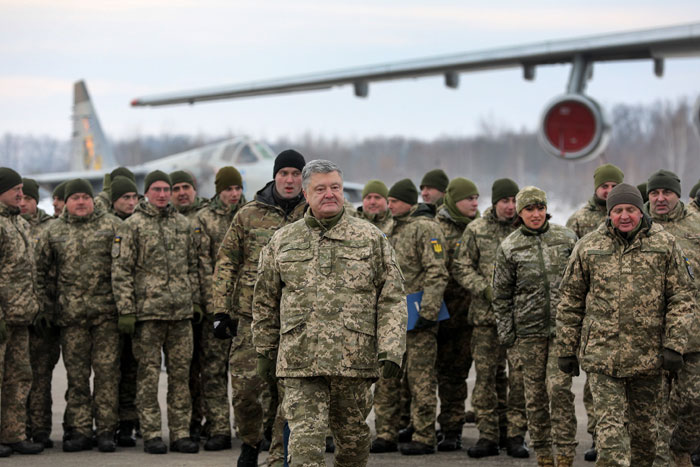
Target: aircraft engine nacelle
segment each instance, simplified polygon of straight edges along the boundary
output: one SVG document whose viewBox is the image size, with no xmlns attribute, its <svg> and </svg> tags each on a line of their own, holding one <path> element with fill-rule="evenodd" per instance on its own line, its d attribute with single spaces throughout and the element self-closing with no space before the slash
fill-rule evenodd
<svg viewBox="0 0 700 467">
<path fill-rule="evenodd" d="M 610 134 L 610 125 L 603 109 L 596 101 L 582 94 L 569 93 L 557 97 L 549 102 L 542 113 L 538 133 L 540 144 L 546 152 L 560 159 L 583 162 L 597 157 L 608 145 Z"/>
</svg>

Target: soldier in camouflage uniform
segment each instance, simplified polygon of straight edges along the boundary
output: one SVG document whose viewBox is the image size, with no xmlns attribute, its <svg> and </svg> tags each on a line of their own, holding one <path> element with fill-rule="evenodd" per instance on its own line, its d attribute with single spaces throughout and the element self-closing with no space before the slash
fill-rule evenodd
<svg viewBox="0 0 700 467">
<path fill-rule="evenodd" d="M 612 188 L 624 180 L 624 174 L 619 168 L 611 164 L 605 164 L 596 168 L 594 172 L 594 194 L 585 205 L 575 212 L 566 222 L 566 227 L 574 231 L 579 238 L 583 238 L 587 234 L 595 230 L 607 218 L 606 203 L 607 197 Z M 594 439 L 596 418 L 593 412 L 593 403 L 588 380 L 585 380 L 583 398 L 584 404 L 587 414 L 587 431 Z M 584 458 L 588 461 L 595 461 L 597 455 L 595 447 L 595 439 L 592 445 L 585 453 Z"/>
<path fill-rule="evenodd" d="M 418 455 L 434 453 L 436 441 L 435 433 L 437 377 L 436 373 L 438 316 L 448 279 L 443 246 L 445 242 L 439 225 L 434 219 L 435 213 L 433 205 L 417 204 L 417 190 L 411 179 L 404 179 L 393 185 L 388 194 L 389 207 L 394 218 L 394 226 L 390 240 L 396 252 L 397 259 L 405 278 L 406 294 L 423 292 L 418 321 L 406 337 L 406 353 L 405 376 L 411 397 L 410 413 L 411 425 L 414 429 L 411 442 L 401 445 L 401 454 Z M 375 389 L 375 406 L 377 437 L 372 446 L 374 452 L 385 452 L 396 449 L 400 391 L 390 383 L 383 386 L 381 380 Z"/>
<path fill-rule="evenodd" d="M 357 216 L 368 221 L 374 225 L 387 235 L 390 236 L 393 228 L 393 218 L 388 207 L 388 189 L 382 181 L 378 180 L 371 180 L 364 186 L 362 194 L 363 200 L 363 205 L 357 209 Z"/>
<path fill-rule="evenodd" d="M 499 342 L 509 348 L 515 346 L 523 372 L 528 428 L 539 466 L 554 466 L 553 444 L 557 451 L 557 467 L 571 467 L 576 449 L 576 420 L 574 404 L 574 395 L 571 391 L 571 376 L 558 369 L 553 341 L 560 282 L 569 257 L 577 239 L 573 231 L 548 221 L 546 194 L 538 188 L 531 186 L 522 189 L 516 196 L 516 209 L 519 216 L 520 228 L 509 235 L 498 248 L 493 277 L 493 308 L 497 324 Z"/>
<path fill-rule="evenodd" d="M 102 453 L 115 451 L 114 436 L 118 421 L 119 343 L 116 307 L 111 288 L 111 252 L 114 238 L 121 223 L 119 219 L 94 206 L 92 187 L 86 179 L 74 179 L 65 186 L 66 208 L 62 215 L 45 230 L 39 240 L 37 265 L 38 281 L 38 296 L 43 310 L 50 309 L 54 302 L 49 286 L 55 267 L 56 294 L 58 306 L 56 321 L 61 330 L 61 344 L 68 381 L 64 422 L 70 431 L 63 443 L 63 451 L 72 452 L 92 449 L 93 407 L 94 403 L 98 448 Z M 94 370 L 94 396 L 90 389 L 90 375 Z"/>
<path fill-rule="evenodd" d="M 621 183 L 610 192 L 607 202 L 609 220 L 578 242 L 572 254 L 560 287 L 560 301 L 557 312 L 556 346 L 559 357 L 558 364 L 563 371 L 576 375 L 580 361 L 582 369 L 587 371 L 597 417 L 596 432 L 597 466 L 651 466 L 654 460 L 656 435 L 655 422 L 662 386 L 661 368 L 676 371 L 682 363 L 680 355 L 687 343 L 687 333 L 694 311 L 694 286 L 677 240 L 657 224 L 652 224 L 644 214 L 641 194 L 636 187 Z"/>
<path fill-rule="evenodd" d="M 52 426 L 52 406 L 51 383 L 53 371 L 60 357 L 59 328 L 55 326 L 53 309 L 52 305 L 48 313 L 38 314 L 39 319 L 35 319 L 29 333 L 30 359 L 33 378 L 28 400 L 27 412 L 28 416 L 27 421 L 28 433 L 35 442 L 43 444 L 46 449 L 54 446 L 50 438 Z M 23 178 L 23 198 L 20 204 L 21 215 L 29 224 L 29 231 L 32 241 L 37 244 L 40 235 L 47 227 L 54 218 L 36 206 L 39 200 L 39 186 L 34 179 Z M 55 287 L 49 293 L 51 303 L 55 304 Z"/>
<path fill-rule="evenodd" d="M 438 451 L 450 451 L 462 449 L 462 429 L 465 422 L 465 404 L 468 394 L 466 381 L 472 363 L 471 352 L 471 341 L 472 327 L 468 320 L 470 297 L 469 292 L 458 284 L 452 275 L 445 290 L 444 299 L 450 315 L 450 319 L 442 322 L 439 327 L 437 339 L 438 347 L 437 365 L 438 393 L 440 400 L 440 413 L 438 420 L 444 439 L 439 442 Z M 479 191 L 472 181 L 459 177 L 449 182 L 442 207 L 438 210 L 437 219 L 444 235 L 448 270 L 451 270 L 457 247 L 467 225 L 480 216 L 478 205 Z"/>
<path fill-rule="evenodd" d="M 697 196 L 700 189 L 700 181 L 693 186 L 689 195 L 689 201 L 688 199 L 687 209 L 691 212 L 698 214 L 700 214 L 700 204 L 698 204 L 698 198 Z"/>
<path fill-rule="evenodd" d="M 54 210 L 53 217 L 56 218 L 60 216 L 62 212 L 65 205 L 64 195 L 64 191 L 65 185 L 68 181 L 64 181 L 57 185 L 54 189 L 52 193 L 52 203 Z"/>
<path fill-rule="evenodd" d="M 324 442 L 329 425 L 337 444 L 335 466 L 366 466 L 369 454 L 370 432 L 366 420 L 371 408 L 371 384 L 379 375 L 380 366 L 385 377 L 398 377 L 406 340 L 406 308 L 401 274 L 393 250 L 386 238 L 378 229 L 364 221 L 344 214 L 342 176 L 339 167 L 328 161 L 311 161 L 303 170 L 304 193 L 310 207 L 303 219 L 279 230 L 261 253 L 253 305 L 253 340 L 258 357 L 258 372 L 267 379 L 275 373 L 284 380 L 285 393 L 283 404 L 290 427 L 289 458 L 291 466 L 324 467 Z"/>
<path fill-rule="evenodd" d="M 435 169 L 426 173 L 420 183 L 421 196 L 425 203 L 434 205 L 438 208 L 442 206 L 445 193 L 449 183 L 449 179 L 443 169 Z"/>
<path fill-rule="evenodd" d="M 126 177 L 135 183 L 135 176 L 127 167 L 118 167 L 108 174 L 105 174 L 103 178 L 103 189 L 94 199 L 95 207 L 99 207 L 103 211 L 108 212 L 112 209 L 113 201 L 111 191 L 111 185 L 117 176 Z"/>
<path fill-rule="evenodd" d="M 0 418 L 0 457 L 10 456 L 13 451 L 25 454 L 34 454 L 43 451 L 43 444 L 32 442 L 27 439 L 26 425 L 27 415 L 27 399 L 32 383 L 32 374 L 29 351 L 29 328 L 39 309 L 35 293 L 36 274 L 35 265 L 35 244 L 30 236 L 28 223 L 21 217 L 19 206 L 23 197 L 21 176 L 12 169 L 2 167 L 0 171 L 0 381 L 1 385 Z"/>
<path fill-rule="evenodd" d="M 216 195 L 206 207 L 197 212 L 193 221 L 196 242 L 199 253 L 199 271 L 200 291 L 206 311 L 202 328 L 200 360 L 202 364 L 201 374 L 205 416 L 207 421 L 209 438 L 204 445 L 204 450 L 215 451 L 231 448 L 230 410 L 228 400 L 228 364 L 231 339 L 217 339 L 214 334 L 213 275 L 219 248 L 238 210 L 245 202 L 242 192 L 243 181 L 239 172 L 232 166 L 220 168 L 215 177 Z"/>
<path fill-rule="evenodd" d="M 232 329 L 235 336 L 231 346 L 229 366 L 231 374 L 232 400 L 236 430 L 243 443 L 238 463 L 239 467 L 257 466 L 259 446 L 263 436 L 263 407 L 259 397 L 266 384 L 256 373 L 256 355 L 251 335 L 253 290 L 257 274 L 260 252 L 278 229 L 302 218 L 306 205 L 301 190 L 301 171 L 305 164 L 303 156 L 294 150 L 285 150 L 278 155 L 275 161 L 272 180 L 256 194 L 255 200 L 240 208 L 224 238 L 218 253 L 213 282 L 213 305 L 215 334 L 227 337 L 227 328 Z M 284 417 L 279 411 L 273 432 L 268 465 L 277 466 L 284 463 L 283 433 Z M 278 401 L 283 398 L 283 388 L 273 381 L 269 385 L 273 394 L 278 393 Z"/>
<path fill-rule="evenodd" d="M 525 407 L 522 374 L 513 349 L 507 352 L 498 342 L 495 318 L 491 307 L 492 295 L 491 283 L 497 248 L 504 239 L 517 228 L 513 224 L 516 217 L 515 196 L 519 190 L 517 184 L 509 179 L 497 179 L 492 185 L 492 206 L 484 212 L 482 217 L 471 222 L 464 231 L 452 265 L 451 273 L 460 285 L 471 293 L 468 321 L 473 327 L 471 342 L 471 352 L 476 371 L 476 379 L 471 401 L 476 414 L 476 421 L 479 432 L 479 439 L 476 444 L 468 449 L 468 456 L 477 458 L 498 455 L 500 434 L 505 430 L 507 453 L 514 457 L 523 458 L 529 456 L 524 440 L 526 425 Z M 501 400 L 505 398 L 505 386 L 500 375 L 507 359 L 509 363 L 507 410 Z"/>
<path fill-rule="evenodd" d="M 147 174 L 145 181 L 145 199 L 138 204 L 133 215 L 124 222 L 119 236 L 115 237 L 112 249 L 112 278 L 114 294 L 119 312 L 119 332 L 133 334 L 134 354 L 138 362 L 136 403 L 144 440 L 144 452 L 162 454 L 168 451 L 161 437 L 161 413 L 157 398 L 159 377 L 161 369 L 161 350 L 165 355 L 168 378 L 168 418 L 171 451 L 197 453 L 200 446 L 189 438 L 189 428 L 192 408 L 188 382 L 192 350 L 192 318 L 201 320 L 200 298 L 196 249 L 190 224 L 170 203 L 170 178 L 160 170 Z"/>
<path fill-rule="evenodd" d="M 700 364 L 698 357 L 700 351 L 699 314 L 696 306 L 694 323 L 689 333 L 689 341 L 684 352 L 685 364 L 677 375 L 669 373 L 664 380 L 663 404 L 659 406 L 658 429 L 655 466 L 669 465 L 672 459 L 678 465 L 690 465 L 689 455 L 700 442 Z M 680 199 L 681 193 L 680 179 L 672 171 L 660 170 L 651 175 L 647 183 L 649 201 L 646 206 L 653 222 L 660 224 L 664 229 L 675 237 L 693 271 L 700 271 L 700 215 L 690 211 Z M 674 425 L 678 425 L 675 447 L 669 453 L 669 444 Z M 694 281 L 696 286 L 700 286 L 700 278 L 696 274 Z M 684 458 L 685 464 L 679 462 Z"/>
</svg>

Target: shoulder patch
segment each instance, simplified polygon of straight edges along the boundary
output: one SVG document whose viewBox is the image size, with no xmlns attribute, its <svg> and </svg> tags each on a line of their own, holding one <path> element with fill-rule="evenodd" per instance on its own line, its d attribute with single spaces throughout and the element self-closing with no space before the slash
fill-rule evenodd
<svg viewBox="0 0 700 467">
<path fill-rule="evenodd" d="M 202 233 L 202 231 L 201 227 L 195 227 L 194 230 L 195 233 L 200 234 Z"/>
<path fill-rule="evenodd" d="M 430 241 L 431 244 L 435 255 L 437 256 L 435 257 L 442 257 L 443 253 L 443 249 L 442 246 L 437 238 L 432 238 Z"/>
<path fill-rule="evenodd" d="M 688 258 L 684 256 L 683 259 L 684 259 L 687 271 L 692 280 L 694 280 L 694 274 L 693 269 L 690 262 Z"/>
</svg>

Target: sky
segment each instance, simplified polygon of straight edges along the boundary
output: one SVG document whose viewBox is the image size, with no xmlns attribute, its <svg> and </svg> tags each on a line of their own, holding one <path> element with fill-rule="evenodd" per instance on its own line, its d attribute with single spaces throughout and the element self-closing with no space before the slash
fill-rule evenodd
<svg viewBox="0 0 700 467">
<path fill-rule="evenodd" d="M 521 69 L 462 74 L 459 90 L 446 89 L 440 77 L 372 84 L 368 99 L 355 98 L 351 87 L 304 93 L 155 108 L 133 108 L 128 105 L 133 98 L 144 95 L 268 79 L 411 59 L 622 31 L 700 22 L 700 2 L 693 0 L 482 1 L 336 0 L 216 0 L 90 0 L 0 0 L 0 135 L 7 132 L 69 138 L 73 81 L 85 79 L 105 132 L 113 139 L 164 133 L 182 133 L 212 135 L 243 134 L 262 139 L 297 138 L 307 134 L 351 141 L 374 136 L 401 136 L 431 139 L 443 136 L 467 136 L 479 133 L 484 126 L 534 131 L 545 103 L 565 90 L 570 66 L 538 67 L 535 82 L 523 81 Z M 655 78 L 651 61 L 597 64 L 586 92 L 607 108 L 617 104 L 648 104 L 660 99 L 696 98 L 700 91 L 700 57 L 667 61 L 663 79 Z"/>
</svg>

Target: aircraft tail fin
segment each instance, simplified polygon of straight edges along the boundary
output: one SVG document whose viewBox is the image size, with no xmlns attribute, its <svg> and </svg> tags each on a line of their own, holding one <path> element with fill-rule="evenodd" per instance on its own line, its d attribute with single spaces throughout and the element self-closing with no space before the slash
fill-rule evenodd
<svg viewBox="0 0 700 467">
<path fill-rule="evenodd" d="M 106 172 L 117 166 L 111 147 L 103 132 L 98 118 L 93 106 L 84 81 L 74 82 L 73 130 L 72 137 L 71 171 L 92 170 Z"/>
</svg>

